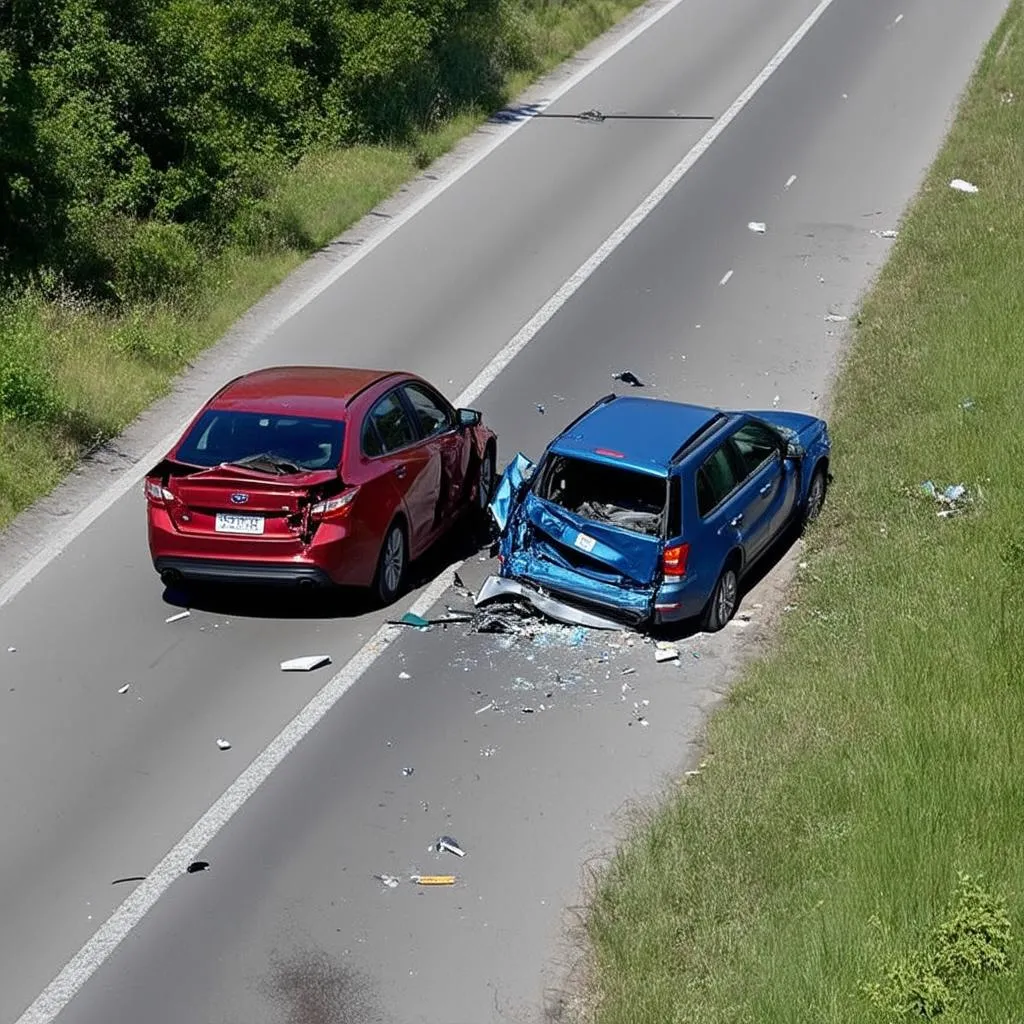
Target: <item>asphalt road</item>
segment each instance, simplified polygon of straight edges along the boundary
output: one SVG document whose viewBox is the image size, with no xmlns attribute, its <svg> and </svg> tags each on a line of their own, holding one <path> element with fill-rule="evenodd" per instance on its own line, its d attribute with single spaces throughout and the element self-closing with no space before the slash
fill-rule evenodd
<svg viewBox="0 0 1024 1024">
<path fill-rule="evenodd" d="M 560 984 L 567 953 L 564 910 L 578 902 L 582 862 L 605 849 L 627 801 L 654 792 L 688 757 L 702 721 L 776 601 L 770 579 L 751 626 L 684 641 L 681 668 L 655 667 L 650 646 L 594 635 L 575 648 L 564 633 L 507 646 L 459 627 L 404 635 L 384 653 L 205 849 L 211 870 L 178 879 L 58 1017 L 62 1024 L 314 1024 L 345 1021 L 443 1024 L 536 1020 L 546 986 Z M 1005 6 L 1003 0 L 838 0 L 678 185 L 518 355 L 476 403 L 500 433 L 502 458 L 539 451 L 550 435 L 611 386 L 610 372 L 629 366 L 663 395 L 719 404 L 818 410 L 842 340 L 843 324 L 824 322 L 826 312 L 847 313 L 892 244 L 870 233 L 893 227 L 939 145 L 952 105 Z M 0 1020 L 14 1021 L 133 888 L 112 880 L 147 874 L 334 671 L 284 676 L 280 660 L 322 650 L 340 667 L 384 620 L 350 606 L 315 608 L 237 600 L 208 604 L 178 623 L 147 560 L 142 495 L 134 487 L 0 610 Z M 514 135 L 239 362 L 242 368 L 288 361 L 404 366 L 426 374 L 456 395 L 704 134 L 708 123 L 671 119 L 589 122 L 539 117 Z M 811 0 L 686 0 L 557 101 L 552 112 L 721 115 L 816 6 Z M 373 873 L 457 872 L 454 889 L 383 888 Z M 452 833 L 469 851 L 464 859 L 426 852 L 439 832 Z M 463 575 L 477 582 L 489 567 L 472 555 Z"/>
</svg>

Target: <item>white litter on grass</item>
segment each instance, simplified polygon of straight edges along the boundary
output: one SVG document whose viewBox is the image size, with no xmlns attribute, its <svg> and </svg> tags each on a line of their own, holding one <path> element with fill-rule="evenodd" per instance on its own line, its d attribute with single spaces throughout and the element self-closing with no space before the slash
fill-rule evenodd
<svg viewBox="0 0 1024 1024">
<path fill-rule="evenodd" d="M 950 187 L 955 190 L 966 193 L 976 193 L 979 191 L 978 187 L 973 184 L 962 179 L 955 179 L 950 182 Z"/>
<path fill-rule="evenodd" d="M 331 663 L 331 658 L 327 655 L 313 655 L 311 656 L 301 657 L 285 661 L 281 663 L 280 667 L 282 671 L 310 671 L 322 667 Z"/>
<path fill-rule="evenodd" d="M 720 286 L 724 286 L 730 280 L 734 272 L 731 268 L 722 278 L 720 281 Z"/>
<path fill-rule="evenodd" d="M 766 233 L 766 224 L 762 222 L 752 222 L 754 221 L 748 223 L 748 228 L 751 232 L 761 234 Z"/>
<path fill-rule="evenodd" d="M 190 610 L 185 610 L 175 614 L 165 619 L 165 623 L 173 623 L 184 619 L 190 616 Z"/>
<path fill-rule="evenodd" d="M 399 680 L 409 680 L 412 678 L 410 674 L 404 671 L 399 673 Z"/>
<path fill-rule="evenodd" d="M 119 688 L 117 692 L 122 695 L 128 692 L 131 684 L 130 683 L 126 683 Z"/>
<path fill-rule="evenodd" d="M 794 174 L 789 177 L 784 187 L 787 192 L 791 187 L 797 180 L 797 176 L 798 175 Z"/>
<path fill-rule="evenodd" d="M 825 322 L 835 323 L 840 322 L 844 322 L 848 320 L 848 317 L 841 314 L 829 313 L 824 316 Z"/>
</svg>

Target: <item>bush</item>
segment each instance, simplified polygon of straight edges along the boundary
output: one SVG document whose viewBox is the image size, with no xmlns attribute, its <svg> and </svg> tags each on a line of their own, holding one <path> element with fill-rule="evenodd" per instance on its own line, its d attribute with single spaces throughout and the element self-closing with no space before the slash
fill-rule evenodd
<svg viewBox="0 0 1024 1024">
<path fill-rule="evenodd" d="M 45 339 L 34 303 L 28 300 L 0 305 L 0 422 L 8 422 L 16 418 L 28 422 L 51 422 L 60 414 L 60 404 L 53 382 L 53 375 L 48 372 L 49 361 Z"/>
</svg>

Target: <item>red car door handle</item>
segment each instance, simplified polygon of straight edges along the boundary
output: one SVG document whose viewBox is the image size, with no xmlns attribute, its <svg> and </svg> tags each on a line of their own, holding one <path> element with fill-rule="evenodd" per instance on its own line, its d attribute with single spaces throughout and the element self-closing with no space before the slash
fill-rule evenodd
<svg viewBox="0 0 1024 1024">
<path fill-rule="evenodd" d="M 400 478 L 405 478 L 407 471 L 406 465 L 400 465 L 395 468 L 395 474 Z"/>
</svg>

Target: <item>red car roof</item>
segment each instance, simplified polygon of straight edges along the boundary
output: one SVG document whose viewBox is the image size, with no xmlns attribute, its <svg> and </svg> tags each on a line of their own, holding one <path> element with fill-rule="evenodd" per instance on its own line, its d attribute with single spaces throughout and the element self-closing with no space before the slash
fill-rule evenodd
<svg viewBox="0 0 1024 1024">
<path fill-rule="evenodd" d="M 358 392 L 391 376 L 406 376 L 392 371 L 322 366 L 282 366 L 258 370 L 237 379 L 229 384 L 210 401 L 209 407 L 272 413 L 288 412 L 297 415 L 339 415 L 343 413 L 345 403 Z"/>
</svg>

